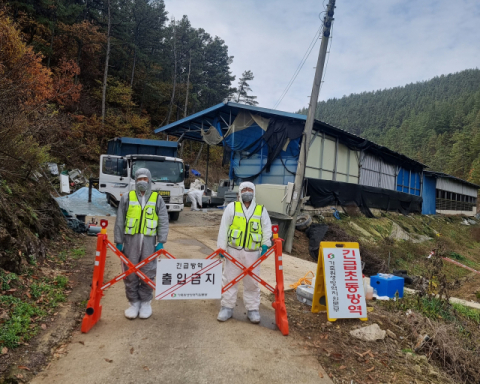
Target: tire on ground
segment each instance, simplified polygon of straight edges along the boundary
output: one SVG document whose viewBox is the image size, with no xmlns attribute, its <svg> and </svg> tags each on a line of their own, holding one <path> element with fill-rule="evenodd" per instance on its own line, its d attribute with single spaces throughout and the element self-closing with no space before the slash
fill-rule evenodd
<svg viewBox="0 0 480 384">
<path fill-rule="evenodd" d="M 312 219 L 310 215 L 308 214 L 303 214 L 298 216 L 297 217 L 295 227 L 296 230 L 305 231 L 312 223 Z"/>
<path fill-rule="evenodd" d="M 177 221 L 179 217 L 180 212 L 170 212 L 169 214 L 171 222 L 172 221 Z"/>
</svg>

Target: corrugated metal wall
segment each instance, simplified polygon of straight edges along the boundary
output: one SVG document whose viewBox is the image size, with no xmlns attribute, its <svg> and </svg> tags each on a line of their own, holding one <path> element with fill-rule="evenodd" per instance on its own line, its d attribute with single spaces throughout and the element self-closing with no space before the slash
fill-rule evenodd
<svg viewBox="0 0 480 384">
<path fill-rule="evenodd" d="M 422 210 L 422 214 L 436 214 L 436 180 L 435 178 L 424 175 L 423 182 L 422 198 L 423 198 Z"/>
<path fill-rule="evenodd" d="M 386 163 L 382 159 L 364 152 L 361 157 L 360 164 L 360 184 L 380 188 L 395 190 L 396 188 L 396 166 Z"/>
<path fill-rule="evenodd" d="M 252 181 L 256 184 L 276 184 L 285 185 L 289 182 L 294 182 L 295 174 L 297 166 L 297 160 L 294 158 L 288 158 L 282 159 L 276 158 L 271 165 L 270 172 L 263 172 Z M 266 163 L 267 158 L 257 154 L 253 155 L 252 157 L 240 160 L 240 156 L 238 152 L 232 160 L 232 164 L 236 177 L 241 178 L 247 178 L 260 172 Z"/>
<path fill-rule="evenodd" d="M 477 197 L 478 192 L 475 188 L 461 183 L 455 180 L 444 178 L 438 177 L 436 184 L 436 188 L 445 191 L 452 192 L 461 194 L 474 197 Z"/>
<path fill-rule="evenodd" d="M 415 195 L 420 196 L 421 192 L 421 175 L 420 173 L 400 168 L 398 172 L 397 183 L 397 191 Z"/>
<path fill-rule="evenodd" d="M 305 174 L 306 177 L 311 178 L 344 182 L 358 184 L 359 174 L 358 152 L 350 149 L 332 137 L 319 133 L 313 140 L 309 150 Z"/>
</svg>

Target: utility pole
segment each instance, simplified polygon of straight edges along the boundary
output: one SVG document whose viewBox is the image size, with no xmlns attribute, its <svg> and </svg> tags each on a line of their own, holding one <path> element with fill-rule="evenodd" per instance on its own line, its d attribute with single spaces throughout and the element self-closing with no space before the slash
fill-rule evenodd
<svg viewBox="0 0 480 384">
<path fill-rule="evenodd" d="M 110 54 L 111 44 L 111 7 L 110 0 L 107 0 L 108 27 L 107 32 L 107 44 L 105 64 L 103 83 L 102 90 L 102 127 L 105 121 L 106 109 L 105 105 L 106 103 L 106 93 L 108 78 L 108 70 Z"/>
<path fill-rule="evenodd" d="M 306 162 L 308 158 L 309 145 L 311 138 L 311 134 L 314 122 L 316 108 L 318 100 L 327 50 L 331 26 L 334 19 L 333 18 L 335 5 L 335 0 L 329 0 L 325 17 L 323 23 L 323 29 L 322 40 L 318 57 L 314 81 L 311 94 L 308 112 L 307 119 L 302 137 L 302 142 L 299 156 L 297 169 L 295 179 L 295 183 L 293 195 L 289 213 L 291 217 L 295 214 L 299 202 L 302 189 L 305 172 Z M 292 225 L 295 226 L 296 217 L 293 217 L 292 221 Z"/>
<path fill-rule="evenodd" d="M 312 128 L 314 123 L 315 115 L 323 73 L 328 44 L 335 6 L 335 0 L 329 0 L 326 13 L 323 22 L 322 40 L 318 57 L 314 81 L 311 94 L 308 112 L 307 119 L 302 137 L 302 141 L 294 184 L 294 189 L 289 214 L 292 218 L 286 235 L 285 252 L 291 252 L 293 244 L 293 240 L 295 231 L 296 218 L 300 210 L 302 202 L 301 197 L 306 165 L 311 137 Z"/>
</svg>

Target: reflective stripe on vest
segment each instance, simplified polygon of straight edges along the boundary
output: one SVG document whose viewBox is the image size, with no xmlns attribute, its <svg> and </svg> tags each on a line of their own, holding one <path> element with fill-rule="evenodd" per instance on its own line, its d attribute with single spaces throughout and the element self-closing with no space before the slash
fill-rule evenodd
<svg viewBox="0 0 480 384">
<path fill-rule="evenodd" d="M 228 245 L 233 248 L 238 249 L 244 249 L 247 251 L 256 251 L 262 246 L 262 234 L 261 217 L 263 209 L 263 205 L 257 205 L 255 208 L 254 213 L 248 222 L 245 216 L 240 202 L 235 202 L 235 212 L 233 220 L 228 233 Z"/>
<path fill-rule="evenodd" d="M 146 236 L 155 236 L 157 231 L 158 223 L 158 216 L 156 212 L 156 204 L 158 196 L 158 192 L 152 192 L 149 199 L 145 205 L 143 212 L 135 191 L 129 191 L 129 207 L 126 215 L 125 230 L 125 234 L 132 235 L 142 233 Z"/>
</svg>

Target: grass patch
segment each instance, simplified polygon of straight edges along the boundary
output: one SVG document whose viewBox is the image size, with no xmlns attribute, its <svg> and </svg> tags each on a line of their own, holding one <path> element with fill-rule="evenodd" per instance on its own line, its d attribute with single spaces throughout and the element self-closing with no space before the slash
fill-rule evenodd
<svg viewBox="0 0 480 384">
<path fill-rule="evenodd" d="M 455 252 L 450 252 L 447 257 L 452 258 L 450 259 L 456 260 L 467 266 L 474 268 L 478 266 L 478 264 L 474 262 Z"/>
<path fill-rule="evenodd" d="M 3 291 L 11 289 L 11 283 L 18 280 L 18 276 L 14 273 L 9 273 L 3 270 L 0 270 L 0 287 Z"/>
<path fill-rule="evenodd" d="M 480 324 L 480 311 L 463 305 L 459 303 L 453 303 L 452 305 L 455 311 L 459 314 L 464 318 L 469 320 L 475 323 L 476 324 Z"/>
<path fill-rule="evenodd" d="M 459 325 L 462 325 L 465 321 L 474 323 L 476 325 L 480 325 L 480 311 L 466 306 L 459 303 L 450 303 L 440 298 L 433 296 L 428 296 L 420 297 L 419 295 L 405 294 L 404 298 L 397 301 L 380 302 L 380 304 L 389 309 L 405 311 L 409 309 L 415 310 L 430 319 L 441 320 Z"/>
<path fill-rule="evenodd" d="M 58 254 L 58 259 L 62 262 L 66 262 L 67 258 L 67 252 L 65 251 L 63 251 Z"/>
<path fill-rule="evenodd" d="M 7 194 L 11 195 L 13 194 L 12 191 L 5 180 L 2 180 L 1 179 L 0 184 L 3 189 Z"/>
<path fill-rule="evenodd" d="M 382 302 L 380 303 L 389 309 L 400 310 L 405 312 L 409 309 L 414 310 L 431 319 L 443 319 L 449 321 L 453 321 L 455 318 L 454 307 L 445 301 L 435 297 L 426 296 L 422 297 L 415 295 L 405 294 L 403 300 Z"/>
<path fill-rule="evenodd" d="M 85 256 L 86 252 L 86 251 L 85 247 L 80 247 L 82 248 L 77 248 L 72 251 L 72 255 L 71 253 L 73 259 L 79 259 Z"/>
<path fill-rule="evenodd" d="M 17 298 L 10 296 L 1 296 L 0 301 L 3 307 L 9 307 L 9 319 L 4 323 L 0 329 L 0 345 L 9 348 L 13 348 L 18 347 L 21 342 L 25 342 L 32 338 L 37 333 L 38 329 L 32 318 L 46 315 L 45 311 L 38 308 Z"/>
<path fill-rule="evenodd" d="M 0 307 L 3 313 L 7 314 L 6 318 L 0 326 L 0 348 L 5 347 L 10 349 L 15 348 L 34 337 L 38 331 L 38 322 L 50 313 L 62 302 L 66 302 L 66 297 L 65 290 L 68 289 L 69 281 L 67 277 L 59 275 L 54 278 L 49 278 L 45 277 L 24 287 L 25 290 L 17 297 L 10 295 L 6 295 L 0 296 Z M 11 282 L 18 280 L 18 276 L 13 273 L 7 273 L 0 269 L 0 282 L 2 290 L 7 290 L 11 288 Z M 14 294 L 19 294 L 18 290 Z"/>
<path fill-rule="evenodd" d="M 33 283 L 30 287 L 30 294 L 34 300 L 41 300 L 46 303 L 48 307 L 53 308 L 57 307 L 59 303 L 66 301 L 66 296 L 63 291 L 65 290 L 68 285 L 68 278 L 64 276 L 58 276 L 53 279 L 45 278 L 39 283 Z"/>
</svg>

